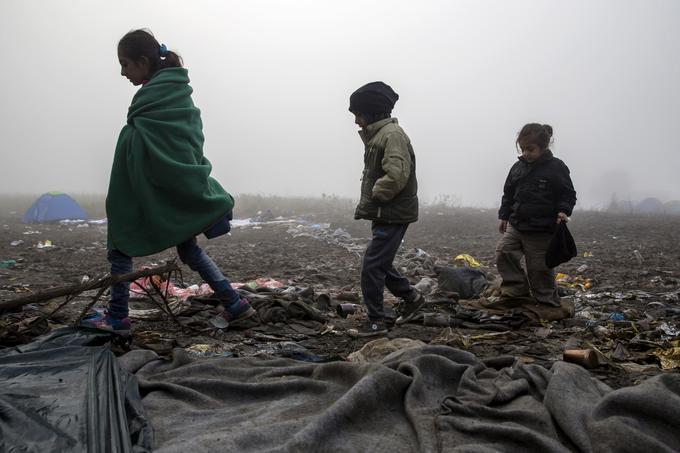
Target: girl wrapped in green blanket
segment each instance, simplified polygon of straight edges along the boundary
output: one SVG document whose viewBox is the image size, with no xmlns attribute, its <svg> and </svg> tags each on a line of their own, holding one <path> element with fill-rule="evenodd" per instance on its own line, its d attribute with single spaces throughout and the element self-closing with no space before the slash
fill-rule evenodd
<svg viewBox="0 0 680 453">
<path fill-rule="evenodd" d="M 209 237 L 227 233 L 234 200 L 210 174 L 212 166 L 203 154 L 203 136 L 200 110 L 193 105 L 187 69 L 183 68 L 181 58 L 145 30 L 135 30 L 126 34 L 118 43 L 118 57 L 121 67 L 121 75 L 140 88 L 134 96 L 116 146 L 106 203 L 108 222 L 108 259 L 111 264 L 111 275 L 132 272 L 132 257 L 145 256 L 176 246 L 180 259 L 203 278 L 213 289 L 218 303 L 224 307 L 222 315 L 227 323 L 248 318 L 256 314 L 248 301 L 237 293 L 216 265 L 197 244 L 196 236 L 204 232 Z M 82 325 L 108 330 L 123 335 L 129 335 L 131 330 L 128 314 L 129 283 L 112 284 L 109 309 L 103 313 L 94 313 L 81 320 Z"/>
</svg>

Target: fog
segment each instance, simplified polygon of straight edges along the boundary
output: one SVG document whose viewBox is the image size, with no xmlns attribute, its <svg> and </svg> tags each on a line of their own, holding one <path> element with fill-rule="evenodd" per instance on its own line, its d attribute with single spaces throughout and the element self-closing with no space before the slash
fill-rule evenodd
<svg viewBox="0 0 680 453">
<path fill-rule="evenodd" d="M 466 206 L 497 207 L 506 173 L 518 156 L 514 144 L 517 132 L 527 122 L 549 123 L 555 130 L 553 151 L 569 165 L 581 208 L 605 207 L 615 192 L 620 200 L 658 196 L 661 200 L 680 199 L 680 157 L 677 133 L 680 120 L 680 7 L 678 0 L 544 0 L 403 1 L 399 0 L 191 1 L 1 0 L 0 9 L 2 106 L 0 112 L 0 193 L 40 193 L 54 189 L 74 193 L 105 193 L 116 140 L 136 88 L 121 76 L 116 54 L 117 41 L 130 29 L 149 28 L 160 41 L 183 57 L 194 89 L 194 101 L 201 110 L 206 139 L 205 153 L 213 165 L 213 175 L 229 192 L 308 196 L 334 195 L 357 198 L 364 150 L 348 107 L 349 93 L 368 81 L 383 80 L 401 95 L 393 113 L 410 137 L 416 152 L 420 195 L 427 202 L 444 195 Z"/>
</svg>

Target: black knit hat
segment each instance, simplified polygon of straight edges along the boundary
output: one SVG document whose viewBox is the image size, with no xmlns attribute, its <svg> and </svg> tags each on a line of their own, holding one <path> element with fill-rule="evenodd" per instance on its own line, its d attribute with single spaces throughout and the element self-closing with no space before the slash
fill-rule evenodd
<svg viewBox="0 0 680 453">
<path fill-rule="evenodd" d="M 388 85 L 379 81 L 366 84 L 355 91 L 350 97 L 350 103 L 349 110 L 353 113 L 377 114 L 384 113 L 390 113 L 400 96 Z"/>
</svg>

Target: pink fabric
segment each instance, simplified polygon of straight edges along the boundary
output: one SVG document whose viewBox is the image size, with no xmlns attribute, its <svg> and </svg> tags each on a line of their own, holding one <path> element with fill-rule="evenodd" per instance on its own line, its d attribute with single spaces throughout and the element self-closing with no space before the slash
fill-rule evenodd
<svg viewBox="0 0 680 453">
<path fill-rule="evenodd" d="M 196 296 L 211 295 L 213 291 L 208 284 L 204 283 L 200 285 L 193 285 L 188 288 L 179 288 L 169 281 L 161 281 L 159 276 L 144 277 L 131 283 L 130 288 L 130 298 L 143 298 L 147 296 L 145 288 L 153 293 L 154 289 L 153 281 L 162 293 L 178 298 L 183 301 L 192 296 Z"/>
<path fill-rule="evenodd" d="M 254 280 L 246 283 L 239 283 L 235 282 L 231 284 L 232 288 L 237 289 L 242 287 L 247 286 L 253 289 L 259 287 L 264 287 L 272 289 L 281 288 L 287 286 L 283 282 L 270 278 L 258 278 Z"/>
<path fill-rule="evenodd" d="M 188 288 L 179 288 L 169 281 L 161 281 L 160 276 L 154 276 L 150 277 L 143 277 L 131 283 L 130 288 L 130 299 L 138 299 L 147 297 L 146 289 L 153 293 L 154 289 L 153 281 L 160 291 L 183 301 L 192 296 L 201 296 L 213 294 L 213 291 L 208 284 L 204 283 L 200 285 L 193 285 Z M 263 287 L 274 289 L 281 288 L 286 286 L 283 282 L 270 278 L 258 278 L 253 281 L 246 283 L 231 283 L 232 288 L 237 289 L 247 285 L 252 288 Z"/>
</svg>

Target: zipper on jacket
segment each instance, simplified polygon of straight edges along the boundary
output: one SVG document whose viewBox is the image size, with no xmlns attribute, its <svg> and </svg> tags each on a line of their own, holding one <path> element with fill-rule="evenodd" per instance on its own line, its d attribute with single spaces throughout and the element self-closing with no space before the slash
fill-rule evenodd
<svg viewBox="0 0 680 453">
<path fill-rule="evenodd" d="M 380 218 L 381 216 L 381 207 L 378 207 L 377 218 Z"/>
</svg>

